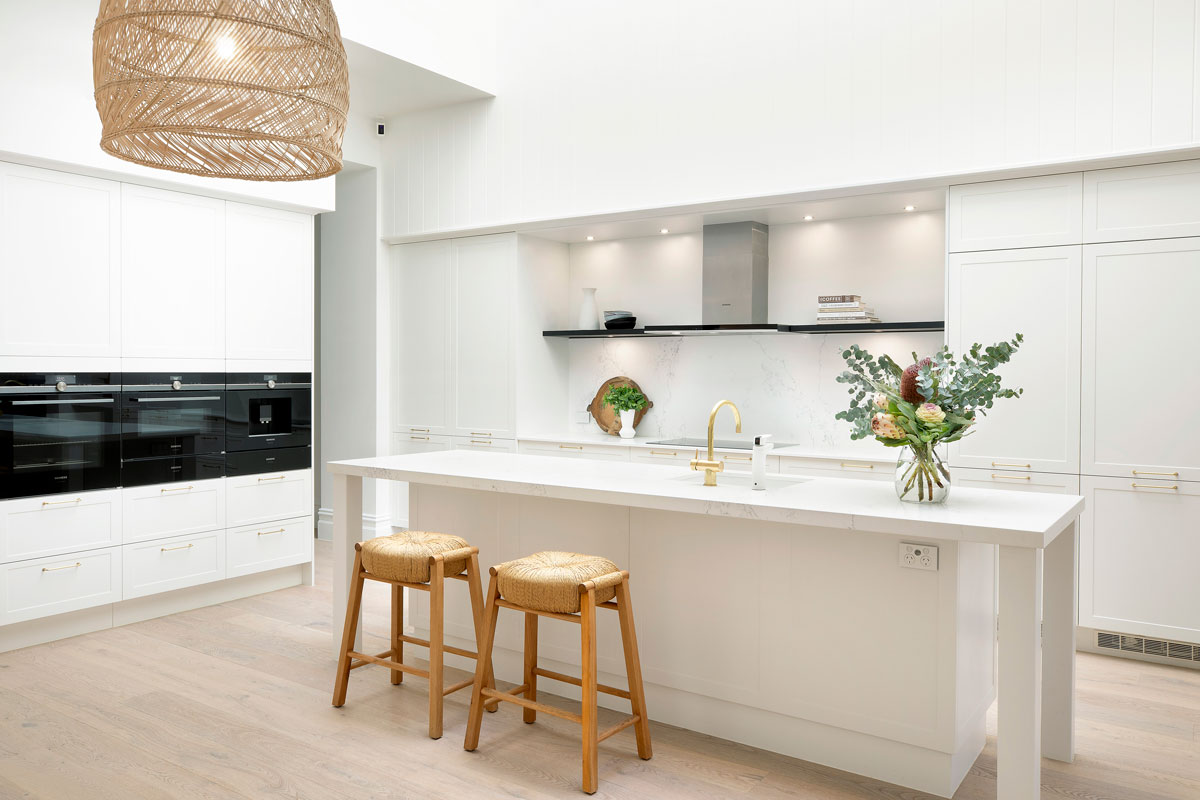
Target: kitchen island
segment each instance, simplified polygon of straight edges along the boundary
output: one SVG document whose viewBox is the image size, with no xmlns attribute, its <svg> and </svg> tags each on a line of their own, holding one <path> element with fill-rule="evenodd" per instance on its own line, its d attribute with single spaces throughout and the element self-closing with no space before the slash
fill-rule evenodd
<svg viewBox="0 0 1200 800">
<path fill-rule="evenodd" d="M 717 487 L 702 486 L 703 475 L 679 467 L 463 451 L 450 451 L 330 462 L 335 484 L 333 620 L 343 620 L 354 544 L 362 538 L 362 478 L 410 482 L 410 528 L 459 534 L 478 547 L 483 567 L 541 550 L 571 550 L 608 557 L 630 571 L 650 718 L 950 798 L 983 747 L 986 712 L 999 689 L 998 796 L 1004 800 L 1029 800 L 1040 795 L 1040 756 L 1069 761 L 1073 756 L 1076 521 L 1083 505 L 1081 497 L 957 488 L 946 505 L 926 507 L 898 502 L 890 483 L 770 476 L 767 492 L 751 490 L 749 475 L 720 474 Z M 578 666 L 578 632 L 571 626 L 545 626 L 539 649 L 551 669 L 567 672 Z M 522 633 L 517 621 L 501 616 L 494 659 L 498 679 L 520 681 Z M 624 668 L 617 630 L 600 625 L 599 661 L 602 682 L 621 683 Z M 469 604 L 455 593 L 446 597 L 446 634 L 468 648 L 474 643 Z M 422 631 L 426 619 L 423 593 L 413 593 L 409 623 Z M 920 545 L 926 570 L 903 565 L 906 545 Z M 995 656 L 997 610 L 1004 621 L 998 662 Z"/>
</svg>

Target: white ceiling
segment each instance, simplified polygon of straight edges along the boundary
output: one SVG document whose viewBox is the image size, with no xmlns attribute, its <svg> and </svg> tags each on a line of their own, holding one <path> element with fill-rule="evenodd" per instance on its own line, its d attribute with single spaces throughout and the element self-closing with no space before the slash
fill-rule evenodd
<svg viewBox="0 0 1200 800">
<path fill-rule="evenodd" d="M 385 118 L 418 110 L 491 97 L 488 93 L 402 60 L 349 40 L 343 39 L 349 65 L 351 112 L 374 118 Z"/>
</svg>

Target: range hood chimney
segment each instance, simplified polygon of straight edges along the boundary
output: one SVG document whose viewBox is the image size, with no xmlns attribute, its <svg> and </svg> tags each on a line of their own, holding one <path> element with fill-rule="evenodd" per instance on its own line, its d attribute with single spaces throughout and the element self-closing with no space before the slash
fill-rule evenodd
<svg viewBox="0 0 1200 800">
<path fill-rule="evenodd" d="M 702 323 L 705 328 L 724 328 L 733 327 L 749 329 L 760 326 L 764 329 L 774 329 L 767 323 L 768 301 L 768 226 L 757 222 L 737 222 L 703 226 L 703 294 Z"/>
</svg>

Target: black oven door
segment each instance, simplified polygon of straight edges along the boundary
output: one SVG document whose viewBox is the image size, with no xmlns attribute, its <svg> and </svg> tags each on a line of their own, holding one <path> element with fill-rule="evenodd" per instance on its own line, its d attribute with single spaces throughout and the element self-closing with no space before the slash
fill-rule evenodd
<svg viewBox="0 0 1200 800">
<path fill-rule="evenodd" d="M 120 434 L 117 393 L 113 392 L 45 393 L 6 394 L 0 397 L 0 498 L 12 498 L 119 487 L 120 483 Z"/>
<path fill-rule="evenodd" d="M 269 388 L 229 390 L 226 394 L 226 450 L 230 452 L 308 446 L 311 442 L 311 389 L 270 389 Z"/>
<path fill-rule="evenodd" d="M 122 456 L 125 460 L 200 455 L 222 453 L 225 445 L 225 398 L 221 391 L 126 391 L 122 397 L 121 419 L 122 431 Z"/>
</svg>

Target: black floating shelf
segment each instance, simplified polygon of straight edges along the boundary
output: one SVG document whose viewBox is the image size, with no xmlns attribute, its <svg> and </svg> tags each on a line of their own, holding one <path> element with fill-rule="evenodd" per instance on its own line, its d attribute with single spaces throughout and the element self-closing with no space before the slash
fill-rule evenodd
<svg viewBox="0 0 1200 800">
<path fill-rule="evenodd" d="M 868 333 L 905 332 L 925 332 L 944 331 L 945 321 L 922 321 L 918 322 L 895 322 L 783 325 L 770 326 L 758 325 L 735 325 L 717 326 L 695 325 L 665 326 L 649 326 L 642 328 L 606 330 L 543 330 L 543 337 L 576 338 L 643 338 L 673 336 L 771 334 L 777 333 L 800 334 Z"/>
</svg>

